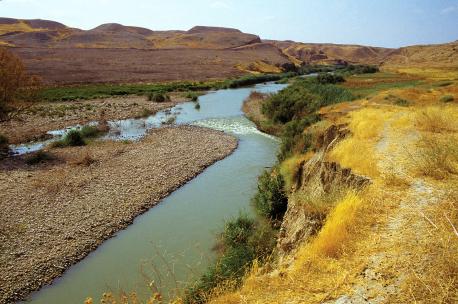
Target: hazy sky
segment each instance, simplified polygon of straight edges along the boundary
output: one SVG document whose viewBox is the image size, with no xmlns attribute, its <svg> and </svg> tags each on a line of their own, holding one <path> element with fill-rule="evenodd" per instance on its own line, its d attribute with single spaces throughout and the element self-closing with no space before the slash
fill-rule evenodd
<svg viewBox="0 0 458 304">
<path fill-rule="evenodd" d="M 458 0 L 286 0 L 282 1 L 262 0 L 77 0 L 0 0 L 0 16 L 26 19 L 37 18 L 59 21 L 69 26 L 88 29 L 104 23 L 112 22 L 145 27 L 155 30 L 180 29 L 186 30 L 195 25 L 204 25 L 234 27 L 246 32 L 258 34 L 265 39 L 293 40 L 304 42 L 320 42 L 349 43 L 393 47 L 416 44 L 450 42 L 458 39 Z"/>
</svg>

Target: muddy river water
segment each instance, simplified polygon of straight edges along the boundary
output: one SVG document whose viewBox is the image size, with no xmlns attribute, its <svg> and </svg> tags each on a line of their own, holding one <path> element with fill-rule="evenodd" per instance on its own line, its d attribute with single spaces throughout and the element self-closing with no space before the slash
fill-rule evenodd
<svg viewBox="0 0 458 304">
<path fill-rule="evenodd" d="M 225 221 L 237 215 L 241 212 L 251 213 L 250 200 L 256 191 L 257 177 L 265 168 L 271 166 L 275 163 L 278 140 L 257 130 L 253 123 L 244 117 L 241 108 L 244 99 L 254 90 L 265 92 L 276 92 L 286 86 L 280 84 L 268 83 L 249 88 L 222 90 L 207 93 L 199 98 L 200 109 L 195 109 L 195 103 L 189 102 L 179 105 L 168 111 L 162 111 L 148 118 L 109 122 L 111 128 L 106 138 L 121 140 L 139 139 L 151 128 L 160 126 L 164 121 L 173 120 L 178 124 L 187 123 L 225 131 L 239 138 L 239 146 L 233 154 L 209 167 L 194 179 L 177 190 L 152 209 L 140 216 L 126 229 L 118 233 L 81 261 L 70 268 L 52 284 L 31 295 L 27 303 L 42 304 L 64 303 L 69 304 L 82 304 L 87 297 L 92 297 L 97 304 L 103 292 L 121 293 L 135 291 L 140 299 L 144 300 L 158 288 L 165 298 L 172 297 L 189 282 L 198 277 L 215 258 L 214 247 L 216 233 L 221 231 Z M 20 153 L 39 148 L 44 143 L 34 143 L 33 146 L 17 146 L 15 151 Z M 57 136 L 64 131 L 54 131 Z"/>
</svg>

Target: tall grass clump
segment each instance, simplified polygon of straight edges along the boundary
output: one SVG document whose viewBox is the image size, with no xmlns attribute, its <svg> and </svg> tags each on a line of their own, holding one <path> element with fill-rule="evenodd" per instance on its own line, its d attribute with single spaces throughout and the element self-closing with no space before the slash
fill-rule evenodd
<svg viewBox="0 0 458 304">
<path fill-rule="evenodd" d="M 415 124 L 418 129 L 424 131 L 435 133 L 450 132 L 454 132 L 458 131 L 458 112 L 454 108 L 445 106 L 443 107 L 434 106 L 430 106 L 417 112 L 415 119 Z"/>
<path fill-rule="evenodd" d="M 352 239 L 354 231 L 355 224 L 358 220 L 363 205 L 363 201 L 356 192 L 350 191 L 342 200 L 338 202 L 336 206 L 328 216 L 324 225 L 316 237 L 311 244 L 311 251 L 317 255 L 335 258 L 339 257 L 343 251 L 347 242 Z"/>
<path fill-rule="evenodd" d="M 413 155 L 412 159 L 417 172 L 421 175 L 428 176 L 437 179 L 444 179 L 451 175 L 458 175 L 458 136 L 439 136 L 432 134 L 423 134 L 417 144 L 418 148 L 415 155 Z"/>
</svg>

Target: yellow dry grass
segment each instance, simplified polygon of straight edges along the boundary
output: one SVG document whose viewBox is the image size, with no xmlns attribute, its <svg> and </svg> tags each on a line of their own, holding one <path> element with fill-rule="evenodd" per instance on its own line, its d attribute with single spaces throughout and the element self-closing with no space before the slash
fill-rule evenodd
<svg viewBox="0 0 458 304">
<path fill-rule="evenodd" d="M 397 68 L 395 67 L 390 69 L 403 74 L 409 75 L 416 76 L 432 80 L 446 80 L 450 79 L 454 80 L 458 80 L 458 67 L 426 67 L 422 68 L 416 67 L 401 67 Z"/>
<path fill-rule="evenodd" d="M 425 108 L 421 108 L 417 110 L 415 123 L 418 130 L 422 131 L 438 133 L 458 132 L 458 108 L 454 105 L 446 106 L 430 106 Z"/>
<path fill-rule="evenodd" d="M 364 108 L 349 114 L 349 128 L 351 132 L 351 136 L 339 143 L 329 154 L 329 159 L 338 162 L 344 167 L 351 168 L 357 173 L 368 176 L 372 178 L 376 178 L 380 175 L 377 166 L 377 161 L 376 154 L 374 150 L 383 130 L 385 122 L 388 118 L 392 116 L 394 112 L 376 108 Z"/>
<path fill-rule="evenodd" d="M 261 61 L 257 61 L 247 64 L 240 64 L 236 65 L 236 68 L 244 72 L 248 72 L 253 74 L 268 73 L 281 73 L 282 71 L 280 68 L 274 65 Z"/>
<path fill-rule="evenodd" d="M 240 291 L 219 296 L 210 302 L 213 303 L 318 303 L 338 297 L 342 292 L 348 292 L 355 275 L 362 269 L 363 265 L 357 255 L 354 246 L 359 240 L 364 239 L 367 234 L 368 223 L 373 221 L 373 215 L 377 206 L 370 204 L 369 193 L 357 193 L 350 191 L 342 198 L 337 201 L 335 209 L 331 212 L 319 234 L 310 243 L 304 243 L 299 249 L 292 264 L 288 266 L 281 266 L 274 272 L 265 274 L 263 269 L 254 267 L 246 279 Z"/>
<path fill-rule="evenodd" d="M 304 252 L 299 252 L 297 256 L 300 261 L 303 255 L 307 256 L 312 254 L 334 258 L 340 257 L 345 246 L 355 233 L 354 228 L 356 227 L 355 222 L 357 222 L 359 213 L 363 203 L 362 199 L 354 192 L 349 192 L 335 207 L 328 217 L 325 224 L 317 236 L 310 245 L 310 248 L 305 249 Z"/>
<path fill-rule="evenodd" d="M 42 29 L 38 29 L 30 27 L 30 25 L 29 25 L 23 21 L 19 21 L 19 22 L 12 24 L 4 24 L 0 25 L 0 35 L 2 35 L 11 32 L 27 32 L 42 31 Z"/>
</svg>

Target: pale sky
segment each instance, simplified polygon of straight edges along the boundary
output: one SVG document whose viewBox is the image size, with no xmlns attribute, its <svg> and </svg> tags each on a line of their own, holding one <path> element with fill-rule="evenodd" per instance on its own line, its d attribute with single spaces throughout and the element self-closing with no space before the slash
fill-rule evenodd
<svg viewBox="0 0 458 304">
<path fill-rule="evenodd" d="M 286 0 L 282 1 L 262 0 L 94 0 L 0 0 L 0 16 L 25 19 L 46 19 L 58 21 L 72 27 L 89 29 L 104 23 L 112 22 L 149 28 L 153 30 L 164 30 L 175 29 L 186 30 L 195 25 L 234 27 L 246 32 L 256 34 L 264 39 L 293 40 L 303 42 L 351 43 L 376 46 L 395 47 L 417 44 L 440 43 L 458 40 L 458 0 Z"/>
</svg>

